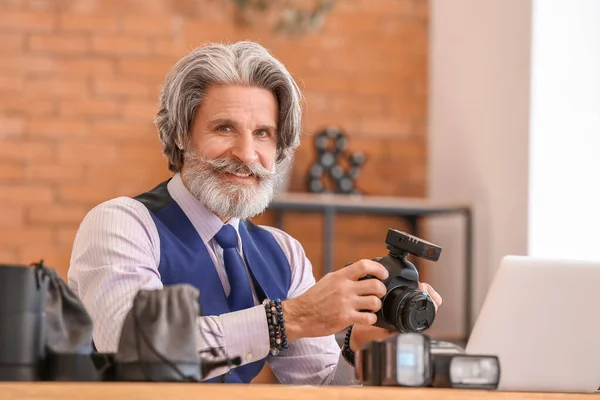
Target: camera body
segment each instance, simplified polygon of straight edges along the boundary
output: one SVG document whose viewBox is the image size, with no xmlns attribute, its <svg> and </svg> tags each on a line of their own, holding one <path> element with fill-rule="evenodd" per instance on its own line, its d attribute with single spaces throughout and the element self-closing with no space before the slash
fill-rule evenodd
<svg viewBox="0 0 600 400">
<path fill-rule="evenodd" d="M 355 370 L 357 378 L 366 386 L 432 387 L 443 388 L 483 389 L 491 390 L 497 388 L 500 380 L 500 365 L 497 357 L 490 355 L 473 355 L 465 354 L 464 350 L 459 347 L 447 342 L 431 340 L 428 335 L 413 333 L 405 333 L 392 336 L 384 340 L 369 342 L 355 354 Z"/>
<path fill-rule="evenodd" d="M 377 319 L 376 326 L 392 331 L 405 332 L 423 332 L 431 326 L 435 318 L 436 313 L 435 304 L 428 294 L 418 289 L 419 281 L 418 269 L 407 259 L 408 253 L 432 261 L 438 261 L 442 248 L 407 233 L 394 229 L 389 229 L 385 241 L 389 252 L 387 256 L 372 259 L 383 265 L 389 271 L 389 277 L 382 282 L 386 285 L 386 294 L 382 299 L 382 308 L 376 313 Z M 361 279 L 376 279 L 369 275 Z"/>
</svg>

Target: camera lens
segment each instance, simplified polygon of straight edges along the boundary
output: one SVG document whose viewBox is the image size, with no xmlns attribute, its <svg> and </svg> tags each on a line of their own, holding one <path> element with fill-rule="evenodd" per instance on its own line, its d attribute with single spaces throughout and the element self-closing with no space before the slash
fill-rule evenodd
<svg viewBox="0 0 600 400">
<path fill-rule="evenodd" d="M 435 317 L 435 306 L 430 297 L 421 291 L 400 286 L 391 290 L 386 297 L 382 309 L 382 313 L 385 320 L 390 324 L 396 327 L 399 332 L 412 332 L 419 333 L 429 328 L 432 324 Z"/>
</svg>

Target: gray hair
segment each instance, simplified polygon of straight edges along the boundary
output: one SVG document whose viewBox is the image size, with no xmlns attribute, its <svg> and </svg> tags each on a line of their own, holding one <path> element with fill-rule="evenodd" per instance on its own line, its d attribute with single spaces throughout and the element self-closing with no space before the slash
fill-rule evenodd
<svg viewBox="0 0 600 400">
<path fill-rule="evenodd" d="M 302 109 L 300 89 L 284 65 L 266 49 L 257 43 L 246 41 L 241 41 L 231 44 L 212 44 L 194 49 L 175 64 L 167 75 L 160 94 L 158 111 L 155 120 L 164 155 L 168 158 L 169 169 L 174 172 L 180 172 L 184 162 L 183 150 L 188 140 L 197 107 L 202 103 L 207 89 L 212 85 L 221 84 L 233 84 L 258 87 L 270 90 L 277 100 L 279 108 L 277 143 L 277 162 L 281 162 L 291 156 L 300 143 Z"/>
</svg>

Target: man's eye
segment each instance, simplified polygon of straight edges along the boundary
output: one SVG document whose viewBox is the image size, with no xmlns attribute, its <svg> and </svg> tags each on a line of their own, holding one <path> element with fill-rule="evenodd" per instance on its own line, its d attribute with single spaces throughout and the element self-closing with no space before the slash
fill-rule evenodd
<svg viewBox="0 0 600 400">
<path fill-rule="evenodd" d="M 266 130 L 261 130 L 256 132 L 256 136 L 261 137 L 268 137 L 270 136 L 270 132 Z"/>
<path fill-rule="evenodd" d="M 217 127 L 217 131 L 222 132 L 231 132 L 231 127 L 226 125 L 221 126 Z"/>
</svg>

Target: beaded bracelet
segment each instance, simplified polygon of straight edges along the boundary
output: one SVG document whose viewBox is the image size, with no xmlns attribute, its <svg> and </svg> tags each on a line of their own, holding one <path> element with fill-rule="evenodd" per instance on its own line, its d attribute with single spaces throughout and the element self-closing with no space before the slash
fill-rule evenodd
<svg viewBox="0 0 600 400">
<path fill-rule="evenodd" d="M 280 299 L 271 300 L 266 298 L 263 303 L 265 307 L 269 331 L 270 347 L 270 351 L 271 355 L 276 356 L 283 350 L 288 348 L 287 338 L 284 324 L 285 322 Z"/>
<path fill-rule="evenodd" d="M 350 345 L 350 337 L 352 332 L 353 326 L 352 324 L 348 329 L 346 333 L 344 343 L 342 349 L 342 355 L 346 361 L 352 365 L 354 365 L 355 359 L 355 352 L 351 350 Z"/>
</svg>

